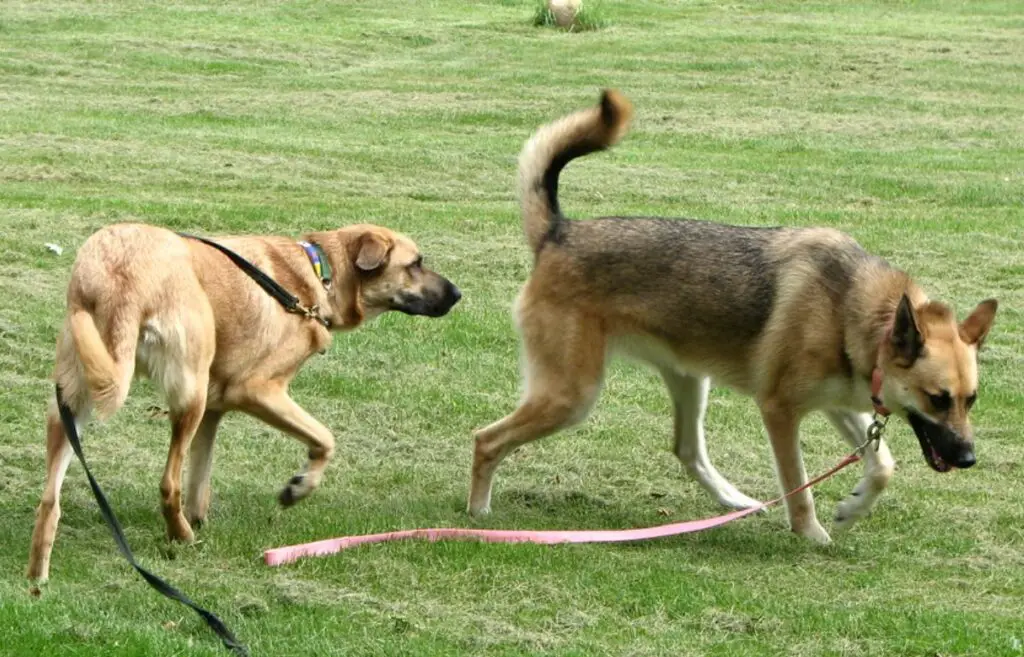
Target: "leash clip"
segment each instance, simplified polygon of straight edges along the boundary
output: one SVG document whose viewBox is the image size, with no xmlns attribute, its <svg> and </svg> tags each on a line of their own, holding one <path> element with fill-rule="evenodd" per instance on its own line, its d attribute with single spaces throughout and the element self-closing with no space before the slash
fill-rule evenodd
<svg viewBox="0 0 1024 657">
<path fill-rule="evenodd" d="M 320 314 L 319 304 L 315 304 L 310 307 L 305 306 L 300 303 L 296 303 L 294 308 L 286 308 L 286 311 L 301 315 L 304 317 L 312 319 L 330 329 L 330 321 Z"/>
<path fill-rule="evenodd" d="M 865 441 L 856 449 L 857 453 L 862 454 L 873 442 L 875 451 L 878 451 L 886 426 L 889 420 L 889 415 L 880 415 L 877 411 L 873 415 L 872 421 L 867 430 Z"/>
</svg>

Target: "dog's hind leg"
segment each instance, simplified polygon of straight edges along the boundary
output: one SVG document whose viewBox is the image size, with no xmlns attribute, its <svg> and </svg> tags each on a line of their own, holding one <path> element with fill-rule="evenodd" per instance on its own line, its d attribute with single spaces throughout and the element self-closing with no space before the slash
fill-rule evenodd
<svg viewBox="0 0 1024 657">
<path fill-rule="evenodd" d="M 192 441 L 189 454 L 188 485 L 186 497 L 186 513 L 188 521 L 197 527 L 205 521 L 208 512 L 210 500 L 210 483 L 212 468 L 213 448 L 219 423 L 223 415 L 221 411 L 207 410 Z"/>
<path fill-rule="evenodd" d="M 849 496 L 838 505 L 834 520 L 836 529 L 840 531 L 847 530 L 861 518 L 867 515 L 887 485 L 894 472 L 894 461 L 884 440 L 879 440 L 877 447 L 867 446 L 862 457 L 865 465 L 864 475 Z M 837 410 L 825 411 L 827 417 L 850 447 L 858 447 L 864 443 L 871 420 L 871 414 Z"/>
<path fill-rule="evenodd" d="M 759 404 L 763 420 L 769 436 L 776 461 L 779 478 L 784 492 L 792 491 L 804 485 L 807 479 L 798 437 L 799 415 L 787 404 L 770 400 L 760 400 Z M 829 535 L 817 520 L 813 496 L 808 488 L 787 498 L 786 504 L 791 530 L 795 533 L 821 544 L 831 543 Z"/>
<path fill-rule="evenodd" d="M 691 476 L 723 506 L 734 509 L 743 509 L 758 506 L 759 502 L 745 495 L 719 473 L 710 461 L 707 450 L 704 431 L 704 419 L 710 385 L 709 378 L 681 374 L 664 368 L 661 373 L 670 392 L 674 407 L 674 452 Z"/>
<path fill-rule="evenodd" d="M 292 400 L 280 384 L 272 382 L 250 390 L 247 395 L 248 399 L 242 406 L 242 410 L 297 438 L 308 446 L 308 460 L 303 471 L 293 476 L 279 494 L 279 503 L 287 508 L 307 496 L 319 485 L 325 470 L 333 456 L 335 443 L 333 435 L 329 430 Z"/>
<path fill-rule="evenodd" d="M 143 329 L 144 349 L 140 349 L 140 355 L 150 375 L 163 391 L 167 400 L 172 430 L 167 460 L 160 486 L 163 512 L 169 539 L 190 542 L 195 538 L 192 529 L 182 510 L 182 471 L 186 454 L 205 414 L 211 365 L 214 357 L 216 341 L 212 311 L 204 296 L 197 294 L 183 302 L 179 310 L 148 321 Z"/>
<path fill-rule="evenodd" d="M 62 485 L 68 468 L 73 458 L 73 451 L 67 438 L 55 403 L 51 403 L 46 420 L 47 439 L 46 450 L 46 464 L 47 474 L 45 488 L 37 512 L 32 538 L 27 574 L 28 578 L 40 582 L 48 579 L 50 558 L 61 513 L 60 500 Z M 82 408 L 82 404 L 76 404 L 71 400 L 67 400 L 76 416 L 76 426 L 79 430 L 85 415 L 84 410 L 74 411 Z"/>
<path fill-rule="evenodd" d="M 582 421 L 587 416 L 600 390 L 604 367 L 606 341 L 601 329 L 587 322 L 585 318 L 557 308 L 541 312 L 535 307 L 521 322 L 524 353 L 525 395 L 518 408 L 510 415 L 476 432 L 468 510 L 471 514 L 480 515 L 489 513 L 493 476 L 500 462 L 517 447 Z"/>
<path fill-rule="evenodd" d="M 172 435 L 164 474 L 161 482 L 162 510 L 166 522 L 168 537 L 172 540 L 191 542 L 194 538 L 194 534 L 182 510 L 181 474 L 185 457 L 191 442 L 204 416 L 207 393 L 208 375 L 204 369 L 194 375 L 194 382 L 190 387 L 194 393 L 185 399 L 174 399 L 175 395 L 168 394 L 172 429 Z"/>
</svg>

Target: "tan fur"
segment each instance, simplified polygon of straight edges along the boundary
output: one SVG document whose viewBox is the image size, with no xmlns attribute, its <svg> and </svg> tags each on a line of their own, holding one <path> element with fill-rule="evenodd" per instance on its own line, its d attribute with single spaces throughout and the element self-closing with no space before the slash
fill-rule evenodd
<svg viewBox="0 0 1024 657">
<path fill-rule="evenodd" d="M 527 243 L 536 254 L 536 265 L 515 306 L 523 346 L 525 393 L 513 414 L 477 432 L 469 504 L 470 513 L 489 512 L 493 476 L 501 460 L 515 448 L 581 421 L 598 396 L 607 353 L 615 350 L 650 363 L 664 377 L 676 414 L 675 451 L 686 467 L 722 504 L 740 509 L 755 504 L 718 473 L 707 456 L 702 421 L 711 379 L 750 395 L 757 402 L 772 445 L 782 488 L 791 491 L 806 482 L 797 430 L 804 415 L 821 409 L 851 447 L 864 441 L 872 407 L 870 384 L 875 367 L 884 372 L 882 398 L 898 415 L 916 415 L 956 436 L 949 450 L 959 450 L 966 468 L 973 462 L 972 433 L 964 404 L 977 388 L 976 352 L 995 316 L 996 301 L 986 301 L 959 327 L 950 308 L 929 300 L 907 274 L 864 252 L 848 235 L 826 228 L 762 230 L 691 221 L 619 218 L 569 222 L 558 212 L 557 174 L 570 159 L 608 146 L 623 135 L 633 109 L 620 94 L 606 91 L 599 105 L 541 127 L 524 148 L 519 163 L 520 198 Z M 844 528 L 866 513 L 891 477 L 894 464 L 885 442 L 864 454 L 865 477 L 837 512 L 837 524 Z M 817 519 L 809 490 L 787 502 L 792 530 L 821 543 L 830 538 Z M 948 413 L 932 408 L 929 395 L 948 391 L 955 403 Z M 913 316 L 898 314 L 904 297 Z"/>
<path fill-rule="evenodd" d="M 310 458 L 303 473 L 292 478 L 281 494 L 281 504 L 290 505 L 315 490 L 335 449 L 332 433 L 289 398 L 288 385 L 309 356 L 324 352 L 331 342 L 331 331 L 315 320 L 288 312 L 224 255 L 202 243 L 154 226 L 125 224 L 106 227 L 89 238 L 77 253 L 68 289 L 68 314 L 58 340 L 55 379 L 78 422 L 83 422 L 92 407 L 106 418 L 125 401 L 133 375 L 149 376 L 166 396 L 173 435 L 161 486 L 162 506 L 170 539 L 192 540 L 192 525 L 207 517 L 212 451 L 217 425 L 226 411 L 244 411 L 305 442 Z M 295 240 L 283 237 L 226 237 L 215 240 L 245 257 L 308 306 L 316 306 L 333 330 L 349 330 L 387 310 L 397 309 L 414 314 L 443 315 L 458 299 L 458 290 L 444 278 L 419 266 L 419 250 L 409 238 L 378 226 L 358 225 L 306 235 L 303 239 L 321 246 L 334 274 L 329 289 L 316 276 L 307 255 Z M 72 454 L 53 404 L 47 414 L 47 479 L 33 534 L 28 576 L 46 580 L 59 514 L 60 488 Z M 187 515 L 182 511 L 181 470 L 191 444 Z"/>
</svg>

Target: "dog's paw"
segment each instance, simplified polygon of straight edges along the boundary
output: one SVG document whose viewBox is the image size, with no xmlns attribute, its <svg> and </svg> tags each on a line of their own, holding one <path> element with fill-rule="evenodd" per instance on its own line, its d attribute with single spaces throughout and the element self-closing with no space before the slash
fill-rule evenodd
<svg viewBox="0 0 1024 657">
<path fill-rule="evenodd" d="M 820 545 L 829 545 L 832 541 L 830 536 L 816 519 L 813 522 L 799 529 L 794 528 L 793 532 L 811 541 Z"/>
<path fill-rule="evenodd" d="M 870 510 L 870 503 L 861 496 L 854 494 L 844 500 L 838 505 L 833 521 L 833 525 L 836 531 L 841 532 L 849 531 L 857 521 L 866 516 Z"/>
<path fill-rule="evenodd" d="M 185 543 L 191 543 L 195 540 L 193 530 L 182 516 L 178 522 L 173 522 L 168 527 L 168 537 L 171 541 L 175 541 Z"/>
<path fill-rule="evenodd" d="M 718 496 L 717 501 L 724 507 L 733 510 L 744 510 L 756 507 L 762 506 L 762 502 L 756 500 L 736 491 L 734 494 Z M 760 512 L 765 512 L 762 508 Z"/>
<path fill-rule="evenodd" d="M 478 518 L 486 516 L 491 513 L 491 509 L 489 504 L 474 508 L 473 504 L 469 504 L 467 507 L 467 512 L 470 516 Z"/>
<path fill-rule="evenodd" d="M 311 491 L 311 487 L 308 482 L 306 475 L 300 474 L 292 477 L 284 488 L 280 492 L 278 496 L 278 501 L 282 507 L 287 508 L 293 505 L 308 495 Z"/>
</svg>

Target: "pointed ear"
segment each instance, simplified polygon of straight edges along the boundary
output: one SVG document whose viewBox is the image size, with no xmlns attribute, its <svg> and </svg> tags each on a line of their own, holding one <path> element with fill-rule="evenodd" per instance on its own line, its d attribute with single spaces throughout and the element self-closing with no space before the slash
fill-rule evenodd
<svg viewBox="0 0 1024 657">
<path fill-rule="evenodd" d="M 356 267 L 363 271 L 372 271 L 378 268 L 385 262 L 390 246 L 390 245 L 379 236 L 371 232 L 366 232 L 358 239 L 358 249 L 355 261 Z"/>
<path fill-rule="evenodd" d="M 998 306 L 997 300 L 989 299 L 981 302 L 967 318 L 959 325 L 958 330 L 961 339 L 968 344 L 975 344 L 979 350 L 993 323 Z"/>
<path fill-rule="evenodd" d="M 923 337 L 918 325 L 914 310 L 907 295 L 903 294 L 896 310 L 892 333 L 890 341 L 895 357 L 903 361 L 907 367 L 913 364 L 921 354 L 923 347 Z"/>
</svg>

